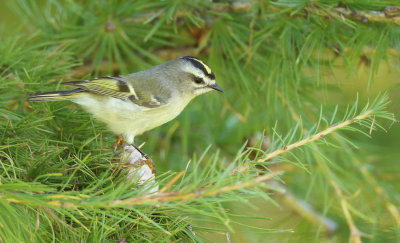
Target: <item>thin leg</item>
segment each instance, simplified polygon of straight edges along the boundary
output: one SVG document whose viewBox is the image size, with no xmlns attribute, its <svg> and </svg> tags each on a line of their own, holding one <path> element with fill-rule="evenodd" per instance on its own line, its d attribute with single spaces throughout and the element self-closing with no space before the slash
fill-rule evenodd
<svg viewBox="0 0 400 243">
<path fill-rule="evenodd" d="M 152 171 L 155 175 L 155 173 L 156 172 L 153 160 L 137 146 L 135 144 L 131 144 L 131 146 L 133 146 L 146 160 L 143 161 Z"/>
<path fill-rule="evenodd" d="M 153 173 L 155 173 L 155 167 L 153 162 L 152 159 L 137 146 L 135 145 L 133 141 L 133 137 L 128 135 L 123 136 L 121 135 L 117 135 L 117 138 L 114 144 L 114 151 L 115 153 L 118 149 L 123 148 L 124 145 L 126 145 L 134 147 L 145 159 L 146 160 L 142 160 L 142 163 L 144 163 L 149 166 Z"/>
<path fill-rule="evenodd" d="M 117 136 L 116 140 L 113 146 L 114 152 L 118 150 L 118 149 L 122 147 L 122 145 L 127 144 L 128 140 L 127 142 L 122 135 L 117 135 Z M 134 147 L 140 154 L 148 160 L 150 160 L 150 157 L 145 153 L 137 146 L 132 142 L 130 145 Z"/>
<path fill-rule="evenodd" d="M 144 157 L 148 160 L 150 160 L 152 159 L 137 146 L 135 144 L 131 144 L 131 146 L 132 146 Z"/>
</svg>

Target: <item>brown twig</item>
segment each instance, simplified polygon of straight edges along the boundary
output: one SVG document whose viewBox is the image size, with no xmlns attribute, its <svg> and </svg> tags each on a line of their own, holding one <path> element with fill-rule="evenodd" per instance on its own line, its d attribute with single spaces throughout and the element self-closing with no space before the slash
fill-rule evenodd
<svg viewBox="0 0 400 243">
<path fill-rule="evenodd" d="M 327 135 L 334 132 L 339 129 L 343 128 L 352 124 L 357 121 L 363 120 L 368 118 L 372 115 L 370 109 L 362 114 L 338 124 L 330 126 L 330 127 L 318 133 L 299 141 L 289 145 L 285 146 L 282 148 L 269 153 L 262 158 L 257 161 L 260 162 L 264 162 L 269 160 L 282 154 L 299 147 L 318 140 L 325 137 Z"/>
<path fill-rule="evenodd" d="M 364 113 L 353 118 L 337 124 L 329 126 L 328 128 L 318 133 L 308 137 L 304 139 L 289 145 L 287 145 L 281 148 L 267 154 L 256 162 L 265 162 L 292 150 L 294 149 L 316 141 L 323 138 L 328 135 L 340 129 L 350 125 L 358 121 L 370 118 L 372 111 L 368 110 L 364 112 Z M 248 164 L 243 166 L 232 171 L 232 173 L 244 172 L 252 166 Z"/>
<path fill-rule="evenodd" d="M 332 8 L 331 11 L 327 12 L 329 15 L 341 18 L 345 17 L 348 18 L 355 19 L 360 21 L 363 23 L 374 22 L 391 23 L 395 24 L 400 25 L 400 15 L 393 14 L 393 12 L 399 11 L 400 7 L 396 6 L 391 6 L 393 7 L 388 7 L 383 11 L 359 11 L 351 10 L 347 8 L 341 7 Z"/>
<path fill-rule="evenodd" d="M 227 192 L 239 190 L 243 188 L 260 185 L 260 183 L 271 179 L 283 173 L 280 171 L 276 171 L 271 173 L 258 176 L 250 180 L 243 182 L 239 182 L 216 189 L 207 190 L 207 188 L 184 193 L 185 192 L 168 192 L 152 194 L 149 194 L 137 197 L 121 200 L 116 200 L 106 205 L 97 205 L 97 207 L 126 207 L 146 204 L 167 202 L 176 201 L 184 201 L 198 198 L 215 196 Z M 57 195 L 52 195 L 47 197 L 52 199 L 46 202 L 48 207 L 54 207 L 75 209 L 80 208 L 94 208 L 93 205 L 83 202 L 89 197 L 84 195 L 77 196 Z M 0 195 L 0 199 L 13 203 L 28 205 L 36 205 L 37 201 L 23 200 L 16 199 L 10 195 L 2 194 L 4 195 Z M 178 177 L 181 171 L 173 180 Z M 69 200 L 66 202 L 63 200 Z"/>
<path fill-rule="evenodd" d="M 304 17 L 311 14 L 327 18 L 329 20 L 334 19 L 332 18 L 345 19 L 344 18 L 357 20 L 363 23 L 374 22 L 391 23 L 400 25 L 400 6 L 391 6 L 387 7 L 382 11 L 366 11 L 350 9 L 345 6 L 341 6 L 325 9 L 321 8 L 314 4 L 311 4 L 304 8 L 302 12 L 297 13 L 294 15 L 290 13 L 292 18 L 294 16 Z M 218 4 L 212 4 L 208 9 L 215 12 L 246 12 L 252 9 L 258 3 L 255 1 L 243 2 L 234 2 Z M 159 12 L 149 12 L 133 18 L 126 18 L 121 21 L 124 23 L 142 23 L 150 20 L 156 20 L 155 16 L 161 15 L 164 13 L 157 11 Z M 279 7 L 268 5 L 264 10 L 271 12 L 281 12 L 284 7 Z M 187 11 L 180 10 L 175 13 L 174 18 L 177 19 L 181 19 L 188 15 Z"/>
<path fill-rule="evenodd" d="M 122 200 L 117 200 L 110 203 L 109 206 L 115 207 L 128 206 L 132 206 L 145 204 L 166 202 L 171 201 L 184 201 L 197 198 L 215 196 L 222 193 L 233 191 L 252 186 L 256 185 L 261 182 L 271 179 L 281 174 L 281 171 L 278 171 L 258 176 L 248 181 L 244 182 L 240 182 L 220 188 L 212 190 L 203 189 L 187 193 L 176 192 L 164 193 L 159 193 L 152 195 L 146 195 L 139 197 Z"/>
</svg>

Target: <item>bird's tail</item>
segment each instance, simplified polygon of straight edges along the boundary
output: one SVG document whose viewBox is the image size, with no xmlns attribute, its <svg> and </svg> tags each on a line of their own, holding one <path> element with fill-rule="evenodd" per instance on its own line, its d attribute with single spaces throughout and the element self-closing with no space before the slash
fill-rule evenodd
<svg viewBox="0 0 400 243">
<path fill-rule="evenodd" d="M 83 89 L 74 89 L 76 90 L 64 91 L 57 91 L 45 92 L 28 94 L 28 101 L 54 101 L 69 100 L 77 98 L 83 94 L 85 93 Z"/>
</svg>

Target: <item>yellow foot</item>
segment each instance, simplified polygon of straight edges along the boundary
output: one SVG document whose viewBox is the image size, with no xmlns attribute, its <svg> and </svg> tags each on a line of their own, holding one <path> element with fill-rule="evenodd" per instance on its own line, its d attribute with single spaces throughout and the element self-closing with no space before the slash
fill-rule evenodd
<svg viewBox="0 0 400 243">
<path fill-rule="evenodd" d="M 117 138 L 113 146 L 113 151 L 115 152 L 122 147 L 123 144 L 124 146 L 125 141 L 123 137 L 121 135 L 117 135 Z"/>
</svg>

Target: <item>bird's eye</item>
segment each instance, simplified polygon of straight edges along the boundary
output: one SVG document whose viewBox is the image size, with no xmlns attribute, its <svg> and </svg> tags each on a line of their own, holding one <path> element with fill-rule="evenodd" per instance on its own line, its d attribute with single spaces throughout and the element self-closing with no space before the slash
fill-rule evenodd
<svg viewBox="0 0 400 243">
<path fill-rule="evenodd" d="M 194 77 L 194 82 L 197 84 L 204 84 L 205 83 L 203 79 L 204 78 L 198 77 Z"/>
</svg>

